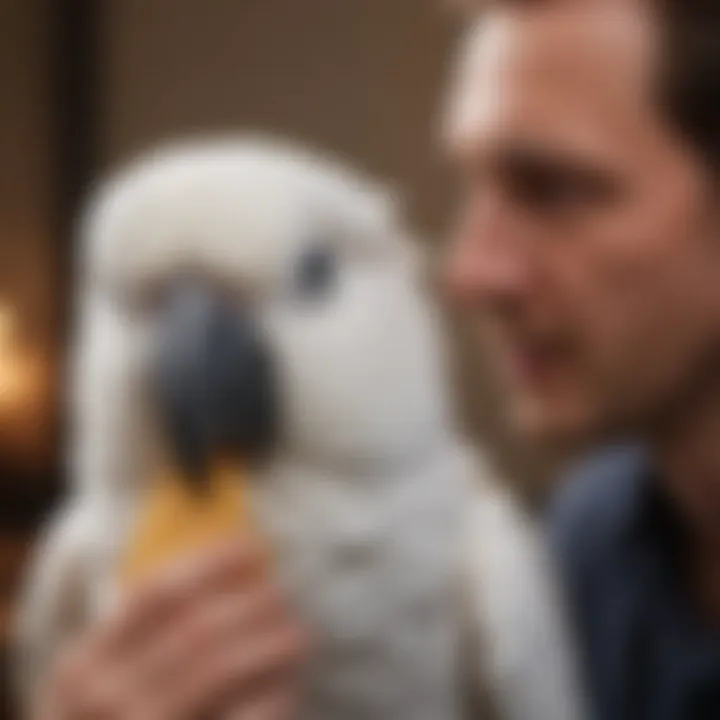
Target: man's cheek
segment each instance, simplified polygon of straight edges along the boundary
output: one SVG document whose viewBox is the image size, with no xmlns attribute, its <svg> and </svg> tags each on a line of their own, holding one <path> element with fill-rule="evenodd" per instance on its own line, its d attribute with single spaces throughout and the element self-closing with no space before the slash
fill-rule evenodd
<svg viewBox="0 0 720 720">
<path fill-rule="evenodd" d="M 666 354 L 661 347 L 666 343 L 649 322 L 643 322 L 629 311 L 624 322 L 616 322 L 605 335 L 601 336 L 593 352 L 593 367 L 592 374 L 599 403 L 603 404 L 605 413 L 612 416 L 606 419 L 612 423 L 621 423 L 645 412 L 646 407 L 665 382 L 662 378 L 666 373 L 662 365 Z"/>
</svg>

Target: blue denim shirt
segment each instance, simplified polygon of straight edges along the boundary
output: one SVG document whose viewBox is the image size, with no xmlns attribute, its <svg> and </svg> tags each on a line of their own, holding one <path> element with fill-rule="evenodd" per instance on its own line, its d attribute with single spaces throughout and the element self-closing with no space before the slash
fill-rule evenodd
<svg viewBox="0 0 720 720">
<path fill-rule="evenodd" d="M 582 465 L 565 484 L 551 515 L 551 532 L 573 610 L 596 720 L 720 720 L 720 632 L 703 623 L 693 606 L 684 577 L 684 541 L 682 529 L 642 449 L 634 447 L 622 447 L 605 451 Z"/>
</svg>

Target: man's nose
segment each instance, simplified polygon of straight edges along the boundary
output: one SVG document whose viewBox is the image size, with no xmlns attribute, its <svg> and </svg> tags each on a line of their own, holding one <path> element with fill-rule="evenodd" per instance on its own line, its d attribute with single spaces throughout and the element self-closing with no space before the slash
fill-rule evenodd
<svg viewBox="0 0 720 720">
<path fill-rule="evenodd" d="M 499 210 L 487 209 L 482 214 L 469 217 L 463 220 L 450 242 L 444 266 L 444 286 L 451 300 L 460 306 L 511 301 L 524 295 L 529 288 L 532 271 L 532 260 L 521 227 Z"/>
</svg>

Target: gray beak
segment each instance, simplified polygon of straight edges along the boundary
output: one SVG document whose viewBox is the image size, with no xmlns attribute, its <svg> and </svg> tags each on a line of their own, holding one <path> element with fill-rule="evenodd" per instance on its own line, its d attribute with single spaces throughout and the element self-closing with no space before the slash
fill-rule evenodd
<svg viewBox="0 0 720 720">
<path fill-rule="evenodd" d="M 155 368 L 154 386 L 162 424 L 166 438 L 182 473 L 192 483 L 201 487 L 207 478 L 210 464 L 219 457 L 256 458 L 270 449 L 276 433 L 278 409 L 275 375 L 269 349 L 248 315 L 201 284 L 184 282 L 174 287 L 168 295 L 163 310 L 162 337 Z"/>
</svg>

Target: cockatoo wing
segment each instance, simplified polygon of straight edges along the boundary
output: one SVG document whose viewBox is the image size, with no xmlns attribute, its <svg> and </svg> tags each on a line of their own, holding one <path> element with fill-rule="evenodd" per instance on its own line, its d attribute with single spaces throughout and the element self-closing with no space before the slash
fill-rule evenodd
<svg viewBox="0 0 720 720">
<path fill-rule="evenodd" d="M 485 479 L 479 485 L 475 502 L 470 512 L 466 551 L 464 606 L 465 635 L 468 640 L 466 672 L 471 694 L 490 699 L 493 713 L 501 720 L 578 720 L 585 718 L 570 634 L 559 591 L 540 531 L 505 491 Z"/>
<path fill-rule="evenodd" d="M 55 515 L 36 543 L 28 568 L 11 631 L 14 654 L 13 681 L 17 688 L 17 694 L 27 717 L 31 717 L 33 699 L 55 652 L 83 621 L 86 596 L 89 540 L 88 525 L 90 518 L 80 505 L 66 507 Z"/>
</svg>

